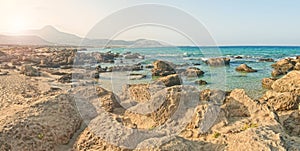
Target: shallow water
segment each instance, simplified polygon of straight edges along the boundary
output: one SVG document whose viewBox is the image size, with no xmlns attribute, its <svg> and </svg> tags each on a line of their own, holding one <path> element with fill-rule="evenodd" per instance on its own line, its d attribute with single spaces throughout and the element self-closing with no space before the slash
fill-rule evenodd
<svg viewBox="0 0 300 151">
<path fill-rule="evenodd" d="M 200 89 L 211 88 L 216 89 L 231 90 L 237 88 L 241 88 L 245 89 L 248 95 L 253 98 L 259 98 L 265 91 L 261 85 L 261 78 L 270 77 L 272 69 L 270 65 L 274 62 L 259 62 L 258 60 L 262 58 L 273 58 L 275 61 L 284 58 L 300 55 L 300 47 L 296 47 L 258 46 L 239 46 L 235 47 L 221 47 L 217 48 L 209 47 L 177 47 L 155 48 L 124 48 L 102 49 L 92 48 L 87 51 L 97 51 L 104 52 L 111 51 L 115 53 L 122 53 L 126 52 L 139 53 L 146 56 L 144 60 L 123 60 L 124 62 L 129 64 L 136 63 L 149 64 L 158 59 L 172 62 L 178 65 L 200 63 L 200 65 L 194 66 L 199 68 L 205 72 L 204 76 L 199 78 L 208 82 L 208 85 L 204 86 L 199 86 Z M 211 57 L 230 57 L 231 61 L 230 66 L 222 67 L 210 67 L 201 61 Z M 235 68 L 243 63 L 245 63 L 259 72 L 254 73 L 246 73 L 236 72 Z M 137 83 L 151 81 L 151 75 L 150 70 L 141 71 L 148 74 L 147 79 L 140 81 L 126 81 L 129 83 Z M 184 84 L 193 85 L 196 79 L 184 79 Z M 114 64 L 100 64 L 103 66 L 119 65 L 118 61 Z M 241 59 L 235 59 L 235 56 L 239 56 L 244 57 Z M 182 66 L 183 70 L 188 66 Z"/>
</svg>

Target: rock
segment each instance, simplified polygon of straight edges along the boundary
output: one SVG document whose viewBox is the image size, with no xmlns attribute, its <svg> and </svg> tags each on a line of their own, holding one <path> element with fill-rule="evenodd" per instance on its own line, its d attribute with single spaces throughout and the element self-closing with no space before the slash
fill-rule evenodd
<svg viewBox="0 0 300 151">
<path fill-rule="evenodd" d="M 4 64 L 0 66 L 0 69 L 15 69 L 17 67 L 13 66 L 9 66 L 8 64 Z"/>
<path fill-rule="evenodd" d="M 286 72 L 284 72 L 280 71 L 282 70 L 274 69 L 271 74 L 273 77 L 278 77 L 278 76 L 286 74 Z"/>
<path fill-rule="evenodd" d="M 71 65 L 63 65 L 59 67 L 62 69 L 72 69 L 74 67 Z"/>
<path fill-rule="evenodd" d="M 130 74 L 129 76 L 129 80 L 140 80 L 147 77 L 147 75 L 141 74 Z"/>
<path fill-rule="evenodd" d="M 275 81 L 272 86 L 272 89 L 277 92 L 292 92 L 297 95 L 300 95 L 300 71 L 292 71 L 288 73 L 288 74 L 281 78 Z"/>
<path fill-rule="evenodd" d="M 225 150 L 229 151 L 244 150 L 286 150 L 285 148 L 284 141 L 280 138 L 284 137 L 275 131 L 267 127 L 259 127 L 257 128 L 252 128 L 242 132 L 235 134 L 229 136 L 228 139 L 227 145 L 225 149 Z"/>
<path fill-rule="evenodd" d="M 167 75 L 169 76 L 162 77 L 157 80 L 158 82 L 162 82 L 166 87 L 170 87 L 176 85 L 181 85 L 182 82 L 180 76 L 179 78 L 178 74 L 173 74 L 171 75 Z"/>
<path fill-rule="evenodd" d="M 294 66 L 294 70 L 300 70 L 300 63 L 298 63 Z"/>
<path fill-rule="evenodd" d="M 272 73 L 272 76 L 277 77 L 275 76 L 283 75 L 287 73 L 293 69 L 294 67 L 294 62 L 290 59 L 283 59 L 276 62 L 276 63 L 271 65 L 274 69 Z"/>
<path fill-rule="evenodd" d="M 82 120 L 77 110 L 76 104 L 70 95 L 61 94 L 54 97 L 42 99 L 35 103 L 25 108 L 18 113 L 13 117 L 8 118 L 15 118 L 3 126 L 0 131 L 0 149 L 3 150 L 53 150 L 60 145 L 64 145 L 68 143 L 70 139 L 79 128 L 81 124 Z"/>
<path fill-rule="evenodd" d="M 262 81 L 262 87 L 268 89 L 273 89 L 271 88 L 272 84 L 278 79 L 271 78 L 263 78 Z"/>
<path fill-rule="evenodd" d="M 154 65 L 150 64 L 149 64 L 145 66 L 145 68 L 150 69 L 154 68 Z"/>
<path fill-rule="evenodd" d="M 118 66 L 115 66 L 108 68 L 108 71 L 138 71 L 143 70 L 143 66 L 140 64 L 135 64 L 133 65 Z"/>
<path fill-rule="evenodd" d="M 242 64 L 236 68 L 236 71 L 245 72 L 257 72 L 257 70 L 252 69 L 252 68 L 245 64 Z"/>
<path fill-rule="evenodd" d="M 72 81 L 72 74 L 68 73 L 70 74 L 66 74 L 62 76 L 58 79 L 58 82 L 65 83 L 71 83 Z"/>
<path fill-rule="evenodd" d="M 206 89 L 200 92 L 200 101 L 211 102 L 218 105 L 222 105 L 224 103 L 226 96 L 227 95 L 225 91 L 219 90 L 214 90 Z"/>
<path fill-rule="evenodd" d="M 300 115 L 299 110 L 296 110 L 294 111 L 290 114 L 288 116 L 283 122 L 283 125 L 286 131 L 289 135 L 299 137 L 300 135 Z"/>
<path fill-rule="evenodd" d="M 274 62 L 274 59 L 270 58 L 262 58 L 258 60 L 260 61 L 258 62 Z"/>
<path fill-rule="evenodd" d="M 176 73 L 175 69 L 170 65 L 170 63 L 164 61 L 158 60 L 153 63 L 154 68 L 150 71 L 152 71 L 152 76 L 165 76 L 169 75 L 174 74 Z"/>
<path fill-rule="evenodd" d="M 243 57 L 241 56 L 234 56 L 235 59 L 243 59 Z"/>
<path fill-rule="evenodd" d="M 132 53 L 134 54 L 130 53 L 127 53 L 129 54 L 125 54 L 124 57 L 126 59 L 144 59 L 144 56 L 143 56 L 138 53 Z"/>
<path fill-rule="evenodd" d="M 230 63 L 230 58 L 210 58 L 206 61 L 205 62 L 205 63 L 211 66 L 220 66 L 229 65 Z"/>
<path fill-rule="evenodd" d="M 290 92 L 284 92 L 280 93 L 271 90 L 266 92 L 263 98 L 266 102 L 269 105 L 273 107 L 277 111 L 284 111 L 296 109 L 298 108 L 298 104 L 300 103 L 300 97 Z"/>
<path fill-rule="evenodd" d="M 20 69 L 20 73 L 25 75 L 28 76 L 40 76 L 40 72 L 38 70 L 33 67 L 29 65 L 23 65 Z"/>
<path fill-rule="evenodd" d="M 202 85 L 204 85 L 208 84 L 206 81 L 202 80 L 199 80 L 195 81 L 195 84 Z"/>
<path fill-rule="evenodd" d="M 91 74 L 91 78 L 98 79 L 100 78 L 100 74 L 96 71 L 94 71 L 89 74 Z"/>
<path fill-rule="evenodd" d="M 10 72 L 6 71 L 0 71 L 0 76 L 3 76 L 8 74 Z"/>
<path fill-rule="evenodd" d="M 96 71 L 99 73 L 103 73 L 107 71 L 107 67 L 103 68 L 99 65 L 96 67 Z"/>
<path fill-rule="evenodd" d="M 189 67 L 184 73 L 185 76 L 190 77 L 199 77 L 203 75 L 205 73 L 198 68 L 196 67 Z"/>
</svg>

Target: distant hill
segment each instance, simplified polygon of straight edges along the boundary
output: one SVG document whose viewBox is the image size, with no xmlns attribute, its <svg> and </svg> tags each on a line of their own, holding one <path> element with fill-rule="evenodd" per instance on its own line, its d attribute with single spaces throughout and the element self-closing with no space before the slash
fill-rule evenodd
<svg viewBox="0 0 300 151">
<path fill-rule="evenodd" d="M 0 44 L 5 45 L 15 45 L 13 44 L 20 45 L 54 45 L 54 44 L 44 40 L 44 39 L 41 38 L 37 36 L 12 36 L 0 35 Z"/>
<path fill-rule="evenodd" d="M 37 36 L 39 37 L 46 43 L 54 44 L 59 45 L 66 45 L 79 46 L 77 45 L 84 46 L 92 46 L 96 47 L 105 46 L 109 46 L 130 47 L 163 47 L 164 45 L 157 41 L 144 39 L 140 39 L 135 41 L 115 40 L 101 39 L 91 39 L 83 38 L 73 34 L 62 32 L 58 30 L 52 26 L 49 25 L 37 30 L 28 30 L 21 32 L 21 35 L 30 36 Z M 24 41 L 25 44 L 28 41 Z M 0 43 L 1 45 L 1 40 Z"/>
</svg>

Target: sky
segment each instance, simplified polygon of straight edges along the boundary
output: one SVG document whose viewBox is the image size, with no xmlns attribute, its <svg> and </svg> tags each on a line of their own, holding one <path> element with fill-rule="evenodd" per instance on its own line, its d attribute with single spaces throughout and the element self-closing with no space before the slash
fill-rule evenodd
<svg viewBox="0 0 300 151">
<path fill-rule="evenodd" d="M 48 0 L 0 0 L 0 14 L 1 18 L 0 29 L 0 33 L 16 33 L 23 30 L 30 29 L 39 29 L 46 25 L 52 25 L 61 31 L 73 33 L 84 38 L 96 24 L 113 13 L 125 8 L 148 3 L 160 4 L 170 6 L 189 14 L 202 23 L 218 45 L 300 45 L 300 1 L 296 0 L 282 1 L 284 0 L 253 0 L 249 1 L 243 0 L 214 0 L 212 1 L 202 0 L 115 0 Z M 141 38 L 153 39 L 176 45 L 189 45 L 190 41 L 178 33 L 166 28 L 144 26 L 130 29 L 118 35 L 115 39 L 133 40 Z M 137 13 L 136 15 L 142 18 L 144 13 Z M 126 22 L 126 16 L 124 16 L 124 20 L 119 20 Z M 170 14 L 170 17 L 177 17 Z M 105 38 L 100 36 L 99 38 Z"/>
</svg>

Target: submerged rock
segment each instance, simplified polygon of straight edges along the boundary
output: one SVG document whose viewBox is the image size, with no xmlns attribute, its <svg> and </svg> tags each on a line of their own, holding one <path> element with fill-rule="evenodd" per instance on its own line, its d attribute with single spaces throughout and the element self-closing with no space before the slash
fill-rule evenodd
<svg viewBox="0 0 300 151">
<path fill-rule="evenodd" d="M 242 64 L 236 68 L 236 71 L 245 72 L 257 72 L 257 70 L 252 69 L 252 68 L 245 64 Z"/>
<path fill-rule="evenodd" d="M 199 80 L 195 81 L 195 84 L 202 85 L 207 85 L 208 83 L 206 81 L 202 80 Z"/>
<path fill-rule="evenodd" d="M 206 61 L 205 62 L 205 63 L 211 66 L 220 66 L 229 65 L 230 63 L 230 58 L 210 58 Z"/>
<path fill-rule="evenodd" d="M 185 76 L 190 77 L 199 77 L 203 75 L 205 73 L 203 71 L 196 67 L 190 67 L 187 69 L 186 70 L 184 73 Z"/>
</svg>

